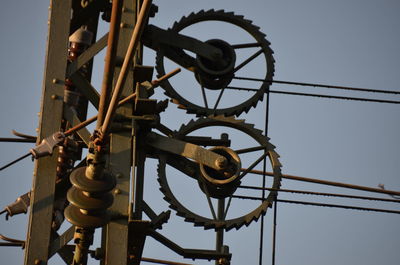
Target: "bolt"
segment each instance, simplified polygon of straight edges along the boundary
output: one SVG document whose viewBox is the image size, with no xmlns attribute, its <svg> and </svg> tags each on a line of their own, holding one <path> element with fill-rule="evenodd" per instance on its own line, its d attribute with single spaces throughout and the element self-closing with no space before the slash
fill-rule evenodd
<svg viewBox="0 0 400 265">
<path fill-rule="evenodd" d="M 35 259 L 34 262 L 35 265 L 40 265 L 41 264 L 41 260 L 37 259 Z"/>
<path fill-rule="evenodd" d="M 220 169 L 222 169 L 226 168 L 227 164 L 227 161 L 225 157 L 218 157 L 215 161 L 215 165 Z"/>
<path fill-rule="evenodd" d="M 222 140 L 228 140 L 229 139 L 229 135 L 226 133 L 222 133 L 220 137 L 221 137 Z"/>
<path fill-rule="evenodd" d="M 55 100 L 59 97 L 57 95 L 53 94 L 52 96 L 51 94 L 51 99 Z"/>
<path fill-rule="evenodd" d="M 117 189 L 114 190 L 114 194 L 116 195 L 121 194 L 121 190 L 117 188 Z"/>
<path fill-rule="evenodd" d="M 53 84 L 57 84 L 58 82 L 58 81 L 55 77 L 52 81 Z"/>
<path fill-rule="evenodd" d="M 225 258 L 220 258 L 218 261 L 218 265 L 229 265 L 230 264 L 229 260 L 228 260 Z"/>
<path fill-rule="evenodd" d="M 123 178 L 123 174 L 119 172 L 120 173 L 116 173 L 116 176 L 115 174 L 116 178 Z"/>
<path fill-rule="evenodd" d="M 127 24 L 122 22 L 120 24 L 120 28 L 123 28 L 127 26 Z"/>
</svg>

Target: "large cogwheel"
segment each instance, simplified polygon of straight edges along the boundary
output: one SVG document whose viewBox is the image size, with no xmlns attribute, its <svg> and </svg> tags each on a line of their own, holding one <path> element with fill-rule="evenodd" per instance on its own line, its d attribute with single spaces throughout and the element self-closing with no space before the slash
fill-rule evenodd
<svg viewBox="0 0 400 265">
<path fill-rule="evenodd" d="M 261 32 L 257 26 L 253 25 L 251 21 L 231 12 L 217 11 L 211 10 L 192 13 L 174 24 L 169 30 L 203 41 L 218 48 L 222 51 L 222 60 L 217 63 L 201 57 L 195 54 L 194 64 L 172 80 L 167 80 L 161 84 L 167 96 L 171 97 L 173 101 L 188 112 L 198 116 L 223 115 L 228 116 L 239 115 L 244 112 L 248 112 L 251 107 L 255 107 L 258 101 L 262 101 L 264 95 L 271 83 L 274 73 L 274 63 L 273 52 L 270 47 L 270 43 L 265 38 L 265 34 Z M 176 63 L 167 59 L 162 46 L 157 53 L 156 62 L 156 68 L 159 76 L 163 76 L 167 72 L 177 67 Z M 176 54 L 190 54 L 174 47 Z M 187 82 L 188 78 L 194 82 Z"/>
<path fill-rule="evenodd" d="M 203 145 L 226 157 L 229 162 L 227 169 L 223 172 L 214 170 L 187 160 L 178 156 L 174 158 L 167 154 L 159 155 L 158 176 L 161 191 L 164 195 L 164 198 L 175 211 L 188 222 L 192 222 L 196 226 L 202 226 L 206 229 L 224 229 L 228 231 L 233 228 L 239 229 L 244 226 L 248 226 L 252 221 L 256 221 L 267 212 L 268 207 L 271 207 L 281 183 L 281 165 L 278 159 L 279 155 L 274 151 L 274 146 L 270 144 L 267 137 L 263 135 L 261 131 L 254 128 L 253 124 L 248 124 L 241 120 L 236 120 L 230 117 L 219 116 L 212 118 L 201 118 L 182 126 L 174 137 L 182 140 Z M 247 189 L 250 187 L 262 187 L 263 180 L 261 176 L 253 174 L 252 170 L 264 170 L 264 157 L 266 162 L 265 169 L 273 172 L 272 180 L 266 179 L 266 188 L 270 188 L 268 192 L 257 189 Z M 221 133 L 221 139 L 216 139 L 215 133 Z M 258 200 L 244 200 L 251 197 Z"/>
</svg>

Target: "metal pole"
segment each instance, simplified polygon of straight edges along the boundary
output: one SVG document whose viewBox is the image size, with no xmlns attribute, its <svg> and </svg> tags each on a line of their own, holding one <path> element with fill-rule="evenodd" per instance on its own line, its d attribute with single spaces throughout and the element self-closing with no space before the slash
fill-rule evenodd
<svg viewBox="0 0 400 265">
<path fill-rule="evenodd" d="M 272 243 L 272 265 L 275 265 L 276 249 L 276 236 L 277 218 L 277 198 L 275 198 L 274 208 L 273 223 Z"/>
<path fill-rule="evenodd" d="M 76 131 L 81 129 L 85 127 L 98 119 L 98 116 L 96 115 L 80 123 L 64 132 L 65 137 L 70 135 Z M 182 69 L 178 68 L 163 76 L 158 79 L 152 81 L 151 83 L 153 87 L 154 88 L 158 87 L 161 82 L 168 79 L 173 76 L 180 72 L 181 70 Z M 128 96 L 118 102 L 118 106 L 120 106 L 136 98 L 136 92 Z M 30 139 L 21 139 L 24 140 L 29 140 L 30 142 Z M 6 138 L 0 138 L 0 142 L 1 140 Z"/>
<path fill-rule="evenodd" d="M 96 128 L 100 128 L 103 122 L 108 105 L 109 99 L 111 94 L 113 77 L 115 64 L 115 60 L 117 48 L 118 40 L 121 18 L 122 6 L 123 0 L 112 0 L 112 11 L 111 15 L 110 28 L 108 36 L 107 50 L 105 58 L 105 64 L 103 78 L 101 93 L 99 104 L 99 109 Z"/>
<path fill-rule="evenodd" d="M 219 229 L 217 230 L 216 231 L 216 251 L 221 252 L 222 252 L 223 248 L 224 229 Z M 217 220 L 222 220 L 224 219 L 225 205 L 225 200 L 223 197 L 222 199 L 218 199 Z M 214 264 L 219 265 L 220 263 L 217 259 Z"/>
<path fill-rule="evenodd" d="M 135 26 L 130 43 L 129 44 L 127 52 L 116 84 L 114 90 L 111 101 L 109 105 L 107 113 L 104 121 L 101 128 L 101 132 L 103 135 L 107 135 L 109 131 L 111 122 L 112 122 L 118 104 L 118 100 L 120 96 L 128 74 L 128 69 L 132 62 L 134 53 L 139 43 L 140 37 L 145 25 L 145 20 L 147 19 L 149 12 L 151 6 L 152 0 L 145 0 L 142 6 L 137 20 Z"/>
</svg>

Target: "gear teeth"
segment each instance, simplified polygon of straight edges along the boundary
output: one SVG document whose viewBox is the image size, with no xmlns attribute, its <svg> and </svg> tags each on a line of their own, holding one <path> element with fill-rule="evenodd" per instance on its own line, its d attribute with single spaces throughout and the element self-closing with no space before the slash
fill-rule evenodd
<svg viewBox="0 0 400 265">
<path fill-rule="evenodd" d="M 195 122 L 192 118 L 188 123 L 187 125 L 183 124 L 181 126 L 179 130 L 180 131 L 186 130 L 185 129 L 186 127 Z"/>
<path fill-rule="evenodd" d="M 171 30 L 178 32 L 191 25 L 205 21 L 223 21 L 239 27 L 246 31 L 259 43 L 263 50 L 267 68 L 265 79 L 272 80 L 274 75 L 274 63 L 273 52 L 270 47 L 270 42 L 265 39 L 266 35 L 260 31 L 259 27 L 252 24 L 252 21 L 244 18 L 245 16 L 237 15 L 233 12 L 226 12 L 223 10 L 218 10 L 210 9 L 209 11 L 201 10 L 197 13 L 193 12 L 188 15 L 183 17 L 178 21 L 173 24 Z M 248 113 L 250 109 L 256 107 L 259 101 L 262 101 L 266 90 L 271 84 L 270 82 L 264 82 L 257 91 L 243 102 L 235 106 L 216 110 L 199 106 L 182 97 L 172 86 L 167 79 L 161 86 L 165 91 L 165 95 L 178 101 L 178 108 L 185 109 L 187 113 L 196 115 L 197 116 L 222 115 L 229 116 L 233 115 L 238 116 L 242 114 L 243 112 Z M 163 55 L 163 51 L 158 51 L 156 58 L 156 68 L 159 77 L 165 74 Z"/>
<path fill-rule="evenodd" d="M 176 99 L 172 98 L 170 101 L 174 104 L 176 104 L 179 109 L 186 109 L 186 107 L 184 105 L 180 104 L 180 102 Z"/>
<path fill-rule="evenodd" d="M 218 115 L 216 116 L 210 116 L 207 118 L 212 119 L 225 122 L 236 123 L 243 123 L 246 121 L 243 119 L 237 119 L 233 116 Z"/>
<path fill-rule="evenodd" d="M 157 168 L 158 176 L 158 181 L 160 185 L 160 191 L 164 194 L 164 198 L 168 203 L 170 208 L 176 211 L 176 215 L 181 216 L 186 222 L 190 222 L 194 224 L 194 226 L 201 226 L 205 229 L 217 229 L 222 228 L 228 231 L 234 228 L 238 230 L 244 226 L 249 226 L 252 222 L 256 222 L 260 217 L 265 215 L 267 211 L 272 205 L 272 203 L 277 193 L 276 191 L 271 191 L 263 202 L 256 208 L 247 214 L 237 218 L 221 221 L 217 221 L 197 214 L 184 207 L 175 197 L 169 187 L 165 171 L 167 158 L 163 155 L 160 155 L 159 160 L 159 164 Z M 279 189 L 281 182 L 281 165 L 278 159 L 279 155 L 274 150 L 275 147 L 267 141 L 269 138 L 263 135 L 261 130 L 255 128 L 254 124 L 248 124 L 243 121 L 245 120 L 237 120 L 232 117 L 228 117 L 221 115 L 208 118 L 203 117 L 197 120 L 191 120 L 186 125 L 182 125 L 178 132 L 175 133 L 177 138 L 184 136 L 198 129 L 214 126 L 225 126 L 237 129 L 247 134 L 259 143 L 267 148 L 269 154 L 272 162 L 274 177 L 272 188 Z"/>
</svg>

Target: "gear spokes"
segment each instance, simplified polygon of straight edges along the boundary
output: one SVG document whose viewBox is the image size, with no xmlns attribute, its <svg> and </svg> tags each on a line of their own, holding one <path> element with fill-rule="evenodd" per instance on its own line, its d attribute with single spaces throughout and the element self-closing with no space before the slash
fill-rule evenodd
<svg viewBox="0 0 400 265">
<path fill-rule="evenodd" d="M 190 139 L 197 134 L 206 135 L 215 135 L 215 131 L 223 132 L 225 138 L 229 137 L 229 146 L 218 146 L 209 148 L 215 152 L 226 157 L 230 166 L 226 170 L 219 172 L 213 170 L 202 165 L 197 165 L 197 169 L 191 171 L 190 181 L 197 181 L 194 189 L 190 190 L 192 202 L 179 200 L 181 192 L 188 192 L 179 190 L 184 179 L 179 178 L 179 185 L 172 179 L 171 175 L 185 175 L 190 172 L 170 162 L 166 155 L 160 155 L 158 169 L 160 189 L 171 208 L 175 210 L 179 216 L 184 217 L 185 221 L 192 222 L 196 226 L 202 226 L 206 229 L 222 229 L 229 230 L 233 228 L 240 229 L 243 225 L 247 226 L 253 221 L 258 220 L 260 216 L 264 215 L 276 196 L 276 190 L 280 188 L 281 176 L 280 163 L 278 159 L 279 155 L 274 151 L 274 147 L 263 134 L 252 125 L 232 118 L 222 117 L 202 118 L 196 121 L 192 121 L 180 128 L 175 137 L 179 139 Z M 274 173 L 273 181 L 269 184 L 272 190 L 260 204 L 254 201 L 247 204 L 232 197 L 240 193 L 237 188 L 243 184 L 262 183 L 261 179 L 243 168 L 252 169 L 262 166 L 265 157 L 269 162 L 269 167 Z M 223 202 L 225 211 L 222 219 L 216 217 L 215 201 Z M 243 138 L 244 134 L 250 141 L 237 141 L 233 139 L 239 136 Z M 238 213 L 238 209 L 242 209 L 246 207 L 246 211 Z M 225 133 L 229 131 L 229 136 Z"/>
<path fill-rule="evenodd" d="M 198 116 L 221 115 L 230 116 L 234 115 L 239 116 L 242 112 L 247 112 L 261 101 L 271 82 L 263 82 L 257 87 L 252 86 L 253 92 L 244 92 L 240 90 L 226 89 L 232 87 L 248 86 L 250 84 L 234 78 L 236 74 L 256 76 L 263 80 L 272 80 L 274 73 L 274 63 L 273 52 L 269 46 L 270 44 L 265 38 L 265 34 L 259 31 L 259 28 L 243 17 L 230 12 L 218 11 L 211 10 L 192 13 L 174 24 L 169 30 L 178 33 L 195 35 L 199 32 L 207 32 L 207 36 L 201 36 L 196 39 L 202 39 L 206 43 L 219 49 L 222 53 L 213 60 L 196 55 L 196 59 L 192 61 L 193 65 L 187 69 L 186 78 L 191 78 L 194 82 L 189 85 L 178 80 L 164 82 L 161 86 L 165 89 L 165 94 L 173 99 L 172 101 L 188 112 Z M 174 67 L 172 61 L 164 60 L 167 56 L 163 47 L 157 53 L 156 68 L 159 75 L 165 74 L 167 68 Z M 221 31 L 212 36 L 212 26 L 195 30 L 208 23 L 223 23 L 227 28 L 225 36 Z M 189 55 L 185 51 L 174 48 L 176 54 Z M 180 77 L 185 78 L 183 73 Z M 164 47 L 170 51 L 171 48 Z"/>
</svg>

